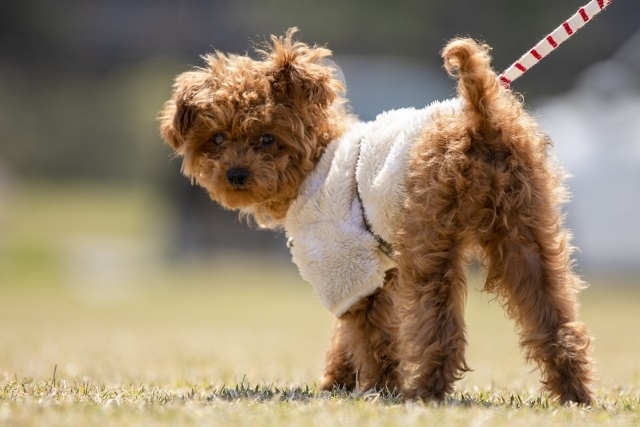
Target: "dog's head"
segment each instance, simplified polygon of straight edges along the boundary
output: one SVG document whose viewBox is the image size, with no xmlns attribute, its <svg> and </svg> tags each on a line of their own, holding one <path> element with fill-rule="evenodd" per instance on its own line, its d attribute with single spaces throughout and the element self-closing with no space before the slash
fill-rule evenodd
<svg viewBox="0 0 640 427">
<path fill-rule="evenodd" d="M 274 225 L 282 220 L 290 203 L 297 195 L 299 186 L 315 165 L 327 144 L 341 134 L 348 120 L 341 94 L 343 90 L 341 82 L 334 76 L 334 68 L 324 60 L 332 53 L 327 49 L 292 40 L 297 29 L 291 29 L 282 37 L 271 36 L 271 43 L 256 51 L 259 59 L 217 52 L 204 56 L 207 66 L 182 73 L 176 77 L 171 98 L 166 102 L 160 116 L 162 137 L 183 159 L 182 172 L 208 191 L 210 197 L 226 208 L 238 210 L 251 215 L 262 225 Z"/>
</svg>

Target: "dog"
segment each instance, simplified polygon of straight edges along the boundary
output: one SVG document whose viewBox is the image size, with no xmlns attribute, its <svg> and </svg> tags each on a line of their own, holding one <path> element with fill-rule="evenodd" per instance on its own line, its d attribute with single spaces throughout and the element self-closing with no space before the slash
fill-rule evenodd
<svg viewBox="0 0 640 427">
<path fill-rule="evenodd" d="M 442 51 L 445 69 L 457 82 L 457 97 L 420 108 L 407 108 L 381 113 L 373 122 L 360 122 L 350 111 L 329 49 L 295 40 L 296 28 L 256 49 L 257 58 L 218 52 L 202 56 L 207 65 L 177 75 L 171 96 L 160 113 L 160 134 L 182 160 L 182 172 L 225 208 L 235 210 L 264 228 L 284 229 L 295 264 L 323 304 L 337 316 L 321 387 L 328 390 L 338 387 L 364 390 L 379 387 L 400 391 L 405 398 L 442 401 L 469 368 L 465 360 L 465 264 L 475 256 L 486 270 L 485 290 L 495 294 L 517 326 L 525 356 L 539 365 L 544 387 L 559 401 L 591 405 L 593 372 L 587 329 L 578 319 L 577 293 L 586 285 L 573 271 L 571 236 L 563 224 L 562 204 L 566 201 L 563 170 L 549 154 L 550 140 L 524 108 L 522 100 L 499 82 L 490 64 L 489 47 L 469 39 L 453 39 Z"/>
</svg>

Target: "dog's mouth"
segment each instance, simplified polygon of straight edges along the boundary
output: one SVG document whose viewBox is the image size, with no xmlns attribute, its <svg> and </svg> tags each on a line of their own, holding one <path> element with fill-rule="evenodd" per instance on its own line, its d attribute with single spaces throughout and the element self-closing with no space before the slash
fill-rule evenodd
<svg viewBox="0 0 640 427">
<path fill-rule="evenodd" d="M 241 187 L 228 185 L 224 190 L 214 192 L 210 190 L 209 191 L 211 198 L 217 201 L 226 207 L 232 209 L 236 209 L 245 208 L 249 206 L 254 205 L 257 201 L 250 187 L 246 186 Z"/>
</svg>

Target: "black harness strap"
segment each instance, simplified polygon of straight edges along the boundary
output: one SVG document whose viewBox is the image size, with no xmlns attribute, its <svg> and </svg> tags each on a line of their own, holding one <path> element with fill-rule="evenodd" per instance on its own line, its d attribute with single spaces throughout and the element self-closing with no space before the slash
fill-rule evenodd
<svg viewBox="0 0 640 427">
<path fill-rule="evenodd" d="M 361 197 L 359 185 L 356 174 L 355 178 L 356 193 L 356 197 L 358 201 L 364 226 L 368 233 L 372 235 L 378 244 L 379 249 L 387 256 L 392 259 L 393 249 L 390 243 L 384 240 L 383 238 L 373 231 L 365 210 L 364 204 Z M 294 242 L 292 238 L 287 238 L 287 246 L 290 250 L 294 246 Z M 361 148 L 361 144 L 358 149 L 358 154 L 356 162 L 356 170 L 358 164 L 360 160 Z"/>
<path fill-rule="evenodd" d="M 390 258 L 392 258 L 393 249 L 390 243 L 389 243 L 376 233 L 373 230 L 366 214 L 366 211 L 361 196 L 359 185 L 357 178 L 357 172 L 355 178 L 356 192 L 356 196 L 359 203 L 363 223 L 366 229 L 376 240 L 381 251 Z M 356 162 L 356 171 L 360 161 L 361 147 L 360 143 L 358 150 L 358 154 Z"/>
</svg>

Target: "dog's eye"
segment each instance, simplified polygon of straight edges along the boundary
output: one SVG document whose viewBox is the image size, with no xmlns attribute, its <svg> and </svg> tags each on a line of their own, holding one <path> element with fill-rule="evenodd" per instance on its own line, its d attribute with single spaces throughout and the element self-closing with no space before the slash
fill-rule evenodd
<svg viewBox="0 0 640 427">
<path fill-rule="evenodd" d="M 211 140 L 215 145 L 219 145 L 226 141 L 228 137 L 228 136 L 226 133 L 222 132 L 218 133 L 217 133 L 212 136 Z"/>
<path fill-rule="evenodd" d="M 269 134 L 264 134 L 260 137 L 259 142 L 261 146 L 267 146 L 272 144 L 275 142 L 275 138 L 273 135 Z"/>
</svg>

